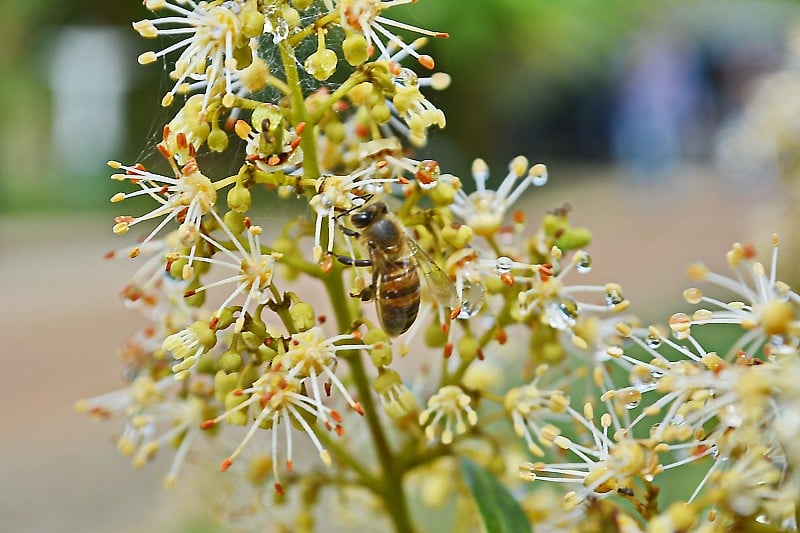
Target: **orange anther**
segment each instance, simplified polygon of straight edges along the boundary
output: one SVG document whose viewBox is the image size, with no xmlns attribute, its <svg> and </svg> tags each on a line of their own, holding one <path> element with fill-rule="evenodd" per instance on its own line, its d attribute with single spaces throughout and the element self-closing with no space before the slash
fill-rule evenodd
<svg viewBox="0 0 800 533">
<path fill-rule="evenodd" d="M 499 344 L 503 345 L 507 342 L 508 338 L 508 336 L 505 330 L 503 329 L 498 329 L 495 335 L 495 338 Z"/>
<path fill-rule="evenodd" d="M 449 342 L 444 345 L 443 354 L 445 359 L 450 358 L 453 352 L 453 344 Z"/>
</svg>

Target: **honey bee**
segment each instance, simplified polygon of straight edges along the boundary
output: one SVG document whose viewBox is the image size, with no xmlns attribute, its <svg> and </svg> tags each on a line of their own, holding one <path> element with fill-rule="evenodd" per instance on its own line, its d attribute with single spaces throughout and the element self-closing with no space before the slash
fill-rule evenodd
<svg viewBox="0 0 800 533">
<path fill-rule="evenodd" d="M 375 300 L 377 312 L 382 327 L 387 334 L 393 337 L 400 335 L 409 329 L 418 315 L 423 284 L 438 305 L 454 308 L 458 305 L 458 298 L 454 287 L 448 277 L 435 263 L 406 233 L 402 224 L 387 208 L 385 203 L 377 201 L 366 206 L 350 216 L 350 221 L 360 232 L 346 228 L 342 228 L 346 235 L 358 237 L 369 254 L 369 259 L 357 259 L 347 256 L 338 256 L 339 261 L 347 265 L 372 268 L 372 281 L 370 286 L 353 295 L 367 301 Z"/>
</svg>

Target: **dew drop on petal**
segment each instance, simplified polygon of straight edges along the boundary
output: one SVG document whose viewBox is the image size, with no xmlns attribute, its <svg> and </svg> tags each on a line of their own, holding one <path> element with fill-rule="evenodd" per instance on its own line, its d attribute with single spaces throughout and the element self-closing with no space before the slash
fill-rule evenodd
<svg viewBox="0 0 800 533">
<path fill-rule="evenodd" d="M 512 269 L 513 261 L 508 257 L 502 256 L 497 258 L 495 267 L 497 272 L 500 274 L 510 273 Z"/>
<path fill-rule="evenodd" d="M 607 289 L 605 297 L 605 302 L 608 307 L 613 309 L 615 307 L 621 304 L 624 300 L 621 291 L 618 286 L 611 284 Z"/>
<path fill-rule="evenodd" d="M 592 260 L 589 254 L 581 251 L 581 254 L 578 258 L 576 262 L 576 271 L 581 274 L 590 273 L 592 265 Z"/>
<path fill-rule="evenodd" d="M 685 339 L 689 337 L 691 333 L 691 320 L 689 316 L 684 313 L 674 313 L 669 319 L 669 326 L 675 339 Z"/>
<path fill-rule="evenodd" d="M 466 319 L 471 318 L 478 314 L 483 304 L 484 298 L 484 289 L 477 271 L 468 264 L 464 267 L 463 282 L 463 286 L 460 298 L 460 310 L 457 318 L 462 319 Z"/>
<path fill-rule="evenodd" d="M 576 301 L 570 298 L 564 298 L 559 301 L 552 302 L 546 306 L 546 313 L 549 325 L 555 329 L 564 330 L 574 326 L 579 314 L 579 310 Z"/>
<path fill-rule="evenodd" d="M 646 345 L 650 348 L 655 349 L 659 348 L 661 345 L 661 338 L 655 335 L 648 335 L 645 340 Z"/>
</svg>

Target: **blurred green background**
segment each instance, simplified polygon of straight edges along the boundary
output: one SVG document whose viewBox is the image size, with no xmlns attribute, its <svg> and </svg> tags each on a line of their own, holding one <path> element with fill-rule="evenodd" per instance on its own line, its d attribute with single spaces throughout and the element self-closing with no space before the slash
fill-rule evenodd
<svg viewBox="0 0 800 533">
<path fill-rule="evenodd" d="M 700 259 L 725 272 L 724 254 L 733 240 L 751 240 L 766 252 L 771 231 L 785 231 L 784 260 L 796 253 L 796 181 L 781 181 L 775 167 L 759 166 L 756 173 L 741 177 L 717 167 L 718 132 L 739 119 L 759 79 L 794 66 L 784 49 L 800 14 L 797 2 L 762 0 L 680 0 L 657 2 L 626 0 L 424 0 L 391 11 L 410 23 L 451 33 L 450 39 L 431 42 L 426 50 L 453 79 L 450 89 L 429 96 L 449 118 L 446 131 L 434 131 L 421 156 L 439 159 L 444 170 L 466 177 L 473 157 L 486 158 L 495 181 L 504 175 L 507 162 L 518 153 L 549 166 L 551 183 L 527 195 L 520 205 L 534 222 L 547 210 L 570 203 L 575 223 L 594 230 L 592 282 L 619 281 L 645 320 L 659 320 L 684 307 L 680 294 L 687 284 L 682 274 L 685 264 Z M 73 400 L 119 387 L 121 366 L 114 356 L 123 339 L 144 325 L 138 317 L 120 307 L 116 294 L 134 268 L 127 261 L 102 262 L 103 252 L 132 242 L 110 234 L 114 212 L 108 198 L 118 190 L 105 163 L 109 158 L 130 163 L 149 155 L 171 113 L 157 106 L 167 84 L 165 65 L 138 66 L 136 56 L 153 46 L 133 33 L 129 22 L 150 16 L 139 0 L 4 1 L 0 29 L 0 316 L 0 364 L 0 399 L 6 407 L 0 450 L 4 478 L 0 488 L 0 531 L 168 531 L 185 525 L 187 515 L 175 515 L 169 495 L 159 488 L 166 461 L 134 474 L 107 439 L 117 424 L 97 425 L 70 412 Z"/>
<path fill-rule="evenodd" d="M 736 113 L 750 80 L 780 64 L 787 26 L 799 14 L 796 2 L 721 0 L 691 0 L 664 2 L 569 0 L 429 0 L 391 10 L 394 15 L 425 28 L 449 31 L 451 39 L 431 41 L 427 50 L 453 79 L 451 88 L 430 98 L 447 112 L 447 132 L 435 132 L 424 155 L 439 159 L 447 170 L 463 176 L 475 156 L 502 167 L 519 152 L 542 162 L 565 161 L 569 164 L 623 162 L 648 179 L 667 173 L 680 159 L 708 160 L 716 128 Z M 109 158 L 130 162 L 150 150 L 169 114 L 157 108 L 165 80 L 164 65 L 137 66 L 136 55 L 152 46 L 130 30 L 130 21 L 148 16 L 140 2 L 30 0 L 25 2 L 6 2 L 0 37 L 2 71 L 0 129 L 0 208 L 4 211 L 95 209 L 107 207 L 100 199 L 113 191 L 104 162 Z"/>
</svg>

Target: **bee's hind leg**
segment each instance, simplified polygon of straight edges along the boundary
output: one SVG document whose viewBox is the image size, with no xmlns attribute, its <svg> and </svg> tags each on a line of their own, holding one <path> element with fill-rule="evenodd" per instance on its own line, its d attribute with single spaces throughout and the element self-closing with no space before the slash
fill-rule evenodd
<svg viewBox="0 0 800 533">
<path fill-rule="evenodd" d="M 363 267 L 369 267 L 373 266 L 373 262 L 369 259 L 356 259 L 349 256 L 337 255 L 337 260 L 341 263 L 348 266 Z"/>
<path fill-rule="evenodd" d="M 348 256 L 340 255 L 336 259 L 341 263 L 348 266 L 363 267 L 373 267 L 373 262 L 369 259 L 356 259 Z M 375 295 L 375 281 L 373 278 L 373 283 L 369 286 L 362 289 L 358 292 L 350 292 L 350 297 L 357 297 L 366 302 L 373 300 Z"/>
</svg>

